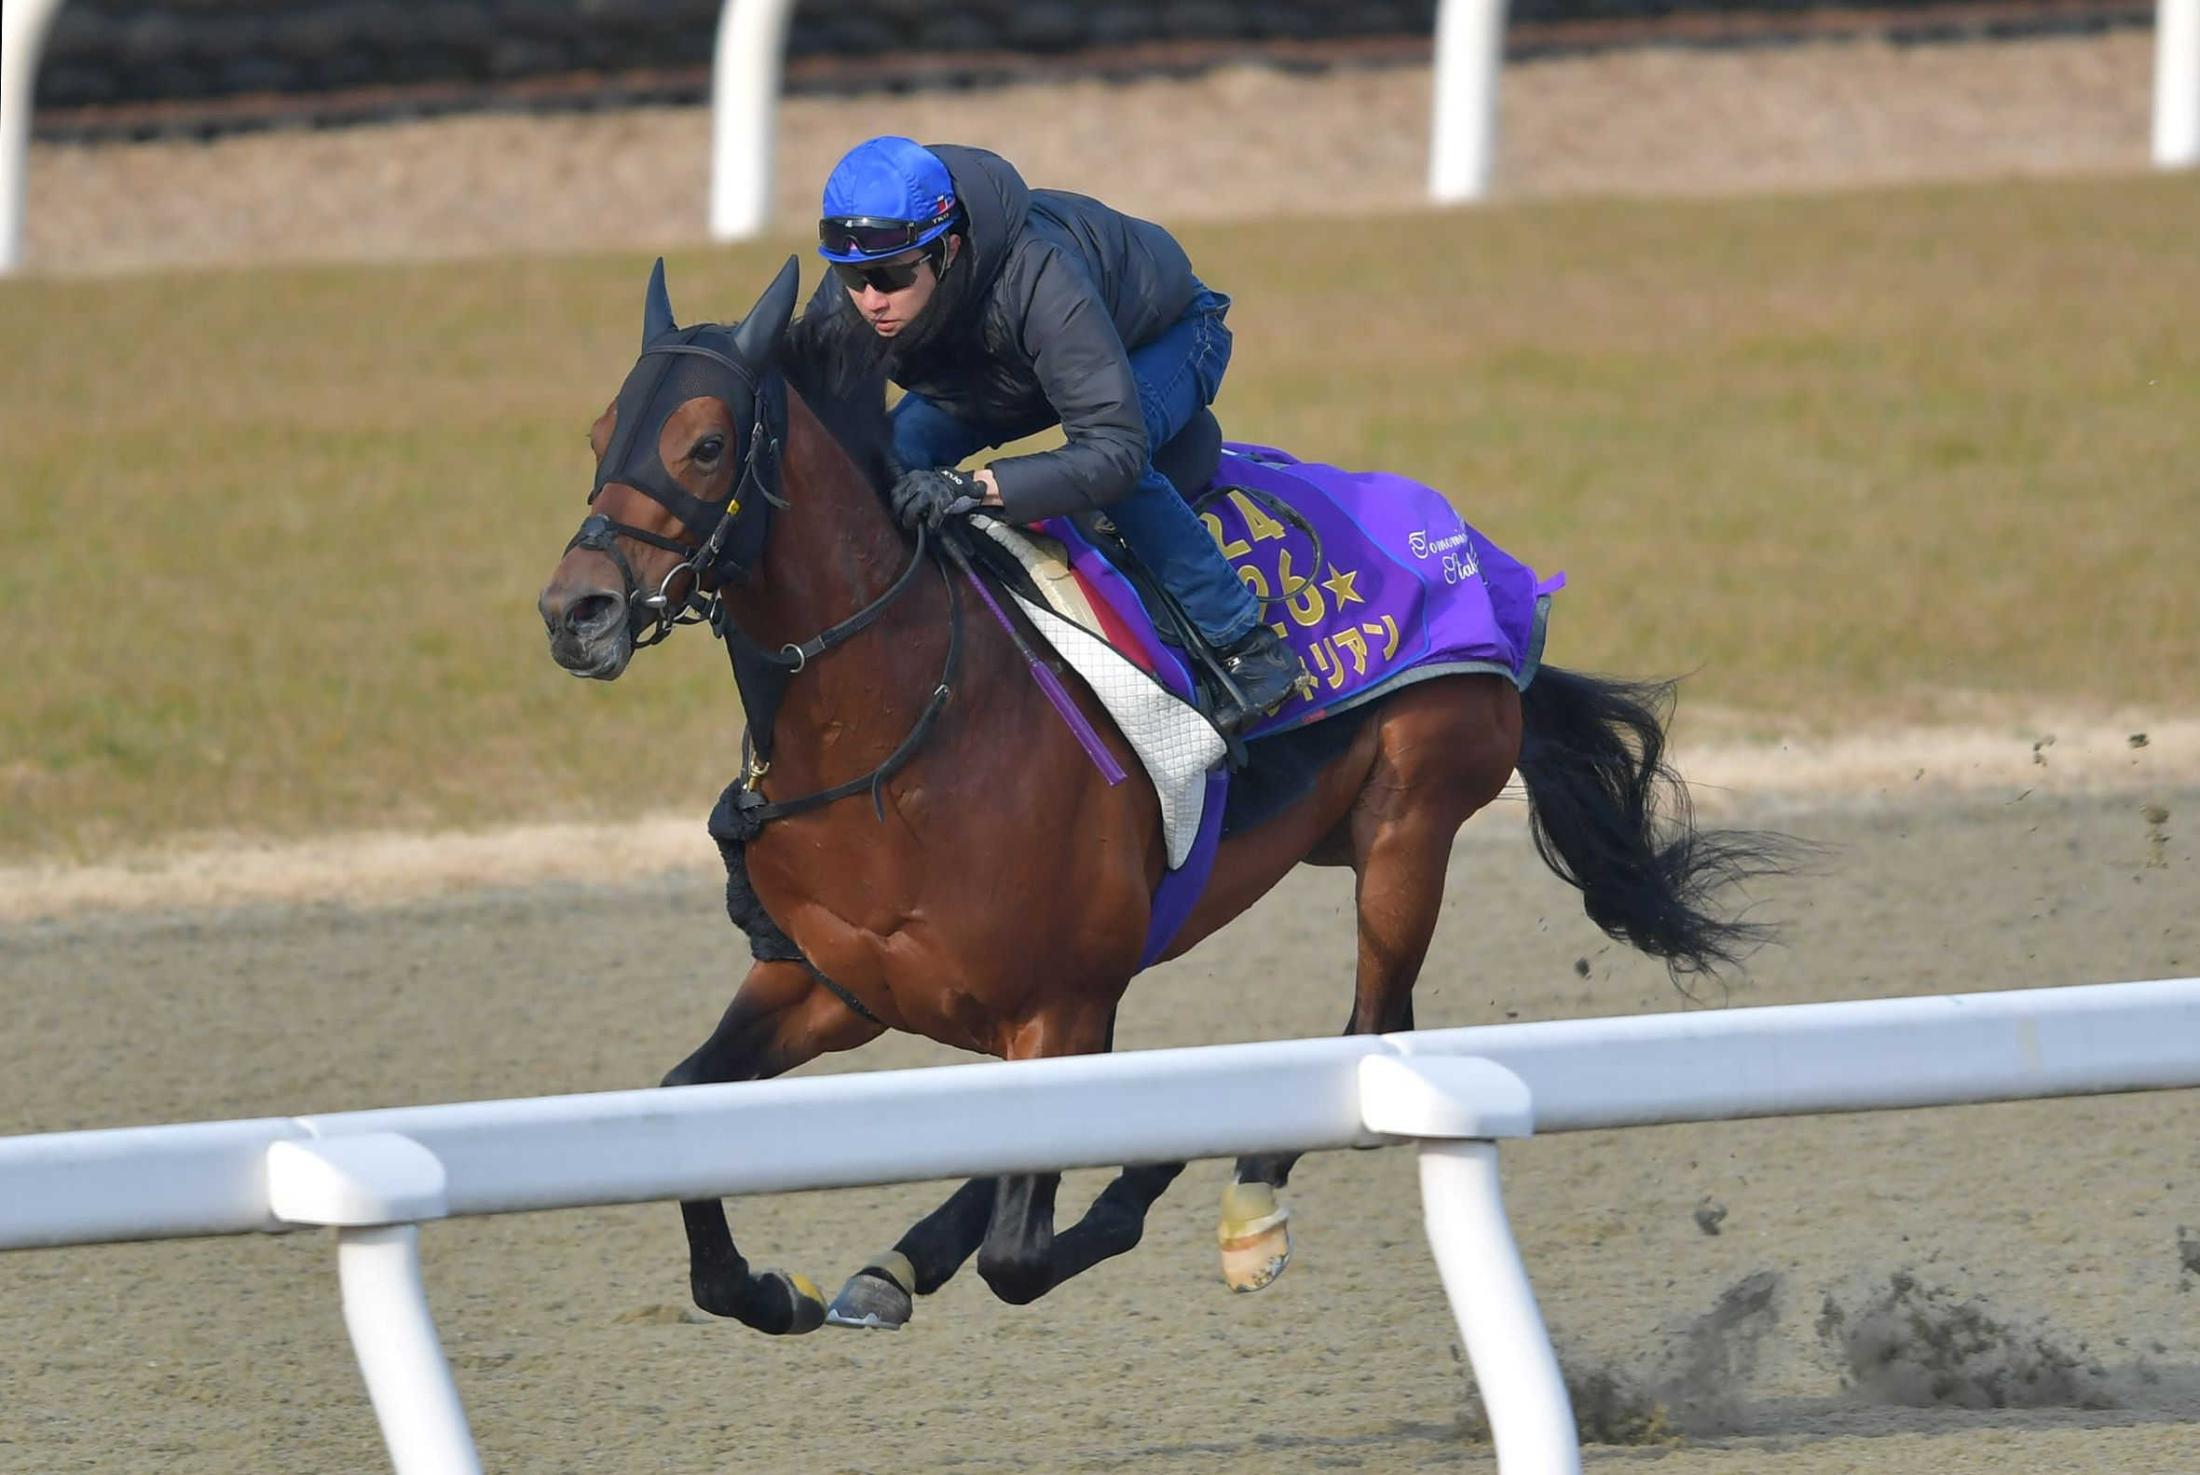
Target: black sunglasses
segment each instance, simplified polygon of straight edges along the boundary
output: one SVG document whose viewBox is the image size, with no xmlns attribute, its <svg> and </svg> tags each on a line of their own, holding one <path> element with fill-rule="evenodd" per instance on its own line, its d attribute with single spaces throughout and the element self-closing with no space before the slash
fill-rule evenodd
<svg viewBox="0 0 2200 1475">
<path fill-rule="evenodd" d="M 917 280 L 919 268 L 929 263 L 938 271 L 944 263 L 944 240 L 927 248 L 921 256 L 909 262 L 891 265 L 871 265 L 860 263 L 832 262 L 832 270 L 847 289 L 853 292 L 869 287 L 884 293 L 896 293 L 907 289 Z"/>
<path fill-rule="evenodd" d="M 826 251 L 839 255 L 858 254 L 866 256 L 888 255 L 913 247 L 924 233 L 939 224 L 938 217 L 928 221 L 912 221 L 873 217 L 826 217 L 819 222 L 819 240 Z"/>
</svg>

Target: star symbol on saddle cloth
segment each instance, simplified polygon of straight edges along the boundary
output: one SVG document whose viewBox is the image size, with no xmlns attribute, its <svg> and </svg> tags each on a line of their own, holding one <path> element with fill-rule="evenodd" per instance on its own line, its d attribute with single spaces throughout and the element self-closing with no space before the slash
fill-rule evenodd
<svg viewBox="0 0 2200 1475">
<path fill-rule="evenodd" d="M 1357 570 L 1345 570 L 1340 568 L 1334 570 L 1330 577 L 1322 583 L 1330 591 L 1339 609 L 1356 602 L 1365 602 L 1364 597 L 1358 593 L 1355 584 L 1358 574 Z"/>
</svg>

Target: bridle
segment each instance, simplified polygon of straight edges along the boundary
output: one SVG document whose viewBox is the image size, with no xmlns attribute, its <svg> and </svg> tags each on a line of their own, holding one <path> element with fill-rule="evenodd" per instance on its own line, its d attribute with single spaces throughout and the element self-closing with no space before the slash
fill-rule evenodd
<svg viewBox="0 0 2200 1475">
<path fill-rule="evenodd" d="M 909 588 L 931 552 L 927 530 L 919 526 L 908 563 L 876 599 L 809 639 L 769 649 L 737 626 L 722 596 L 725 584 L 744 578 L 760 559 L 771 511 L 792 505 L 777 487 L 786 419 L 785 380 L 779 373 L 761 375 L 737 358 L 701 343 L 683 341 L 648 344 L 641 355 L 690 355 L 731 371 L 747 392 L 751 425 L 740 471 L 724 506 L 698 499 L 654 468 L 627 466 L 646 411 L 670 369 L 661 370 L 635 397 L 630 416 L 622 389 L 620 423 L 600 463 L 591 509 L 607 484 L 628 485 L 663 506 L 688 528 L 710 519 L 710 531 L 694 545 L 591 511 L 566 547 L 602 552 L 619 569 L 636 649 L 662 642 L 680 625 L 707 624 L 726 644 L 747 717 L 741 775 L 730 794 L 737 821 L 750 839 L 766 821 L 806 811 L 868 789 L 883 821 L 883 784 L 915 755 L 950 696 L 962 646 L 961 600 L 947 566 L 934 556 L 948 593 L 950 633 L 946 660 L 925 708 L 904 740 L 879 767 L 861 778 L 795 799 L 771 803 L 758 789 L 770 766 L 774 720 L 786 682 L 814 661 L 870 626 Z M 619 541 L 625 537 L 678 554 L 679 560 L 647 596 Z M 675 598 L 672 588 L 683 573 L 691 577 L 686 596 Z M 744 499 L 753 486 L 758 506 L 744 519 Z"/>
<path fill-rule="evenodd" d="M 776 489 L 784 414 L 783 381 L 760 381 L 755 372 L 736 358 L 700 343 L 658 343 L 644 348 L 642 355 L 693 355 L 730 370 L 746 388 L 754 412 L 740 471 L 725 505 L 706 504 L 677 487 L 651 486 L 654 477 L 624 478 L 601 473 L 588 501 L 592 509 L 605 486 L 615 480 L 631 485 L 690 525 L 696 508 L 710 508 L 712 527 L 701 543 L 693 546 L 592 510 L 566 547 L 604 553 L 619 571 L 630 616 L 630 635 L 637 650 L 662 642 L 679 625 L 720 622 L 722 607 L 719 585 L 748 571 L 728 557 L 728 536 L 740 518 L 744 495 L 752 485 L 767 508 L 788 506 Z M 654 593 L 642 594 L 640 580 L 618 541 L 623 536 L 677 554 L 681 559 L 662 576 Z M 623 423 L 602 461 L 608 468 L 618 451 L 631 448 L 632 437 Z M 686 596 L 675 601 L 671 588 L 683 574 L 691 576 Z"/>
</svg>

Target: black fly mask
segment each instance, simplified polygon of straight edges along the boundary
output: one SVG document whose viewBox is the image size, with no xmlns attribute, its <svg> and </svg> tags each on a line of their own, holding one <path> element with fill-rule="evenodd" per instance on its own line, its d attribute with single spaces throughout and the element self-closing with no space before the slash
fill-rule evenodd
<svg viewBox="0 0 2200 1475">
<path fill-rule="evenodd" d="M 778 457 L 786 425 L 786 388 L 773 362 L 794 306 L 799 272 L 792 257 L 749 314 L 732 327 L 708 324 L 679 328 L 672 315 L 660 258 L 647 287 L 642 352 L 618 394 L 614 433 L 599 466 L 589 499 L 592 508 L 606 485 L 627 485 L 664 507 L 682 525 L 684 541 L 614 521 L 605 513 L 592 512 L 568 545 L 605 553 L 621 571 L 637 645 L 655 644 L 677 624 L 709 619 L 714 598 L 703 591 L 743 579 L 760 560 L 773 505 L 780 505 Z M 740 440 L 728 452 L 738 467 L 725 502 L 700 499 L 681 486 L 661 460 L 659 449 L 664 424 L 681 406 L 698 397 L 720 401 Z M 681 555 L 654 591 L 643 591 L 619 542 L 623 537 Z M 675 605 L 673 589 L 683 575 L 689 576 L 686 595 Z"/>
</svg>

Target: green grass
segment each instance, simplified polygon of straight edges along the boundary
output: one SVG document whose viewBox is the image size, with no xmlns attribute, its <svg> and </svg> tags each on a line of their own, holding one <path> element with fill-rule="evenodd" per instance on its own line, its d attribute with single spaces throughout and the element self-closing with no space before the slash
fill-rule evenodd
<svg viewBox="0 0 2200 1475">
<path fill-rule="evenodd" d="M 1207 277 L 1236 297 L 1237 356 L 1220 406 L 1230 433 L 1342 463 L 1399 470 L 1448 489 L 1473 522 L 1532 564 L 1572 576 L 1554 619 L 1551 658 L 1586 670 L 1694 674 L 1689 698 L 1758 722 L 1825 726 L 2052 705 L 2192 710 L 2200 691 L 2200 182 L 2188 177 L 2022 184 L 1716 203 L 1571 203 L 1365 222 L 1201 227 L 1187 238 Z M 531 601 L 579 517 L 589 475 L 583 433 L 633 360 L 645 256 L 0 283 L 0 620 L 13 637 L 0 692 L 0 859 L 78 856 L 210 828 L 273 834 L 706 806 L 734 759 L 738 720 L 721 653 L 695 631 L 646 656 L 614 687 L 573 681 L 549 663 Z M 673 298 L 684 318 L 738 315 L 788 245 L 675 256 Z"/>
</svg>

